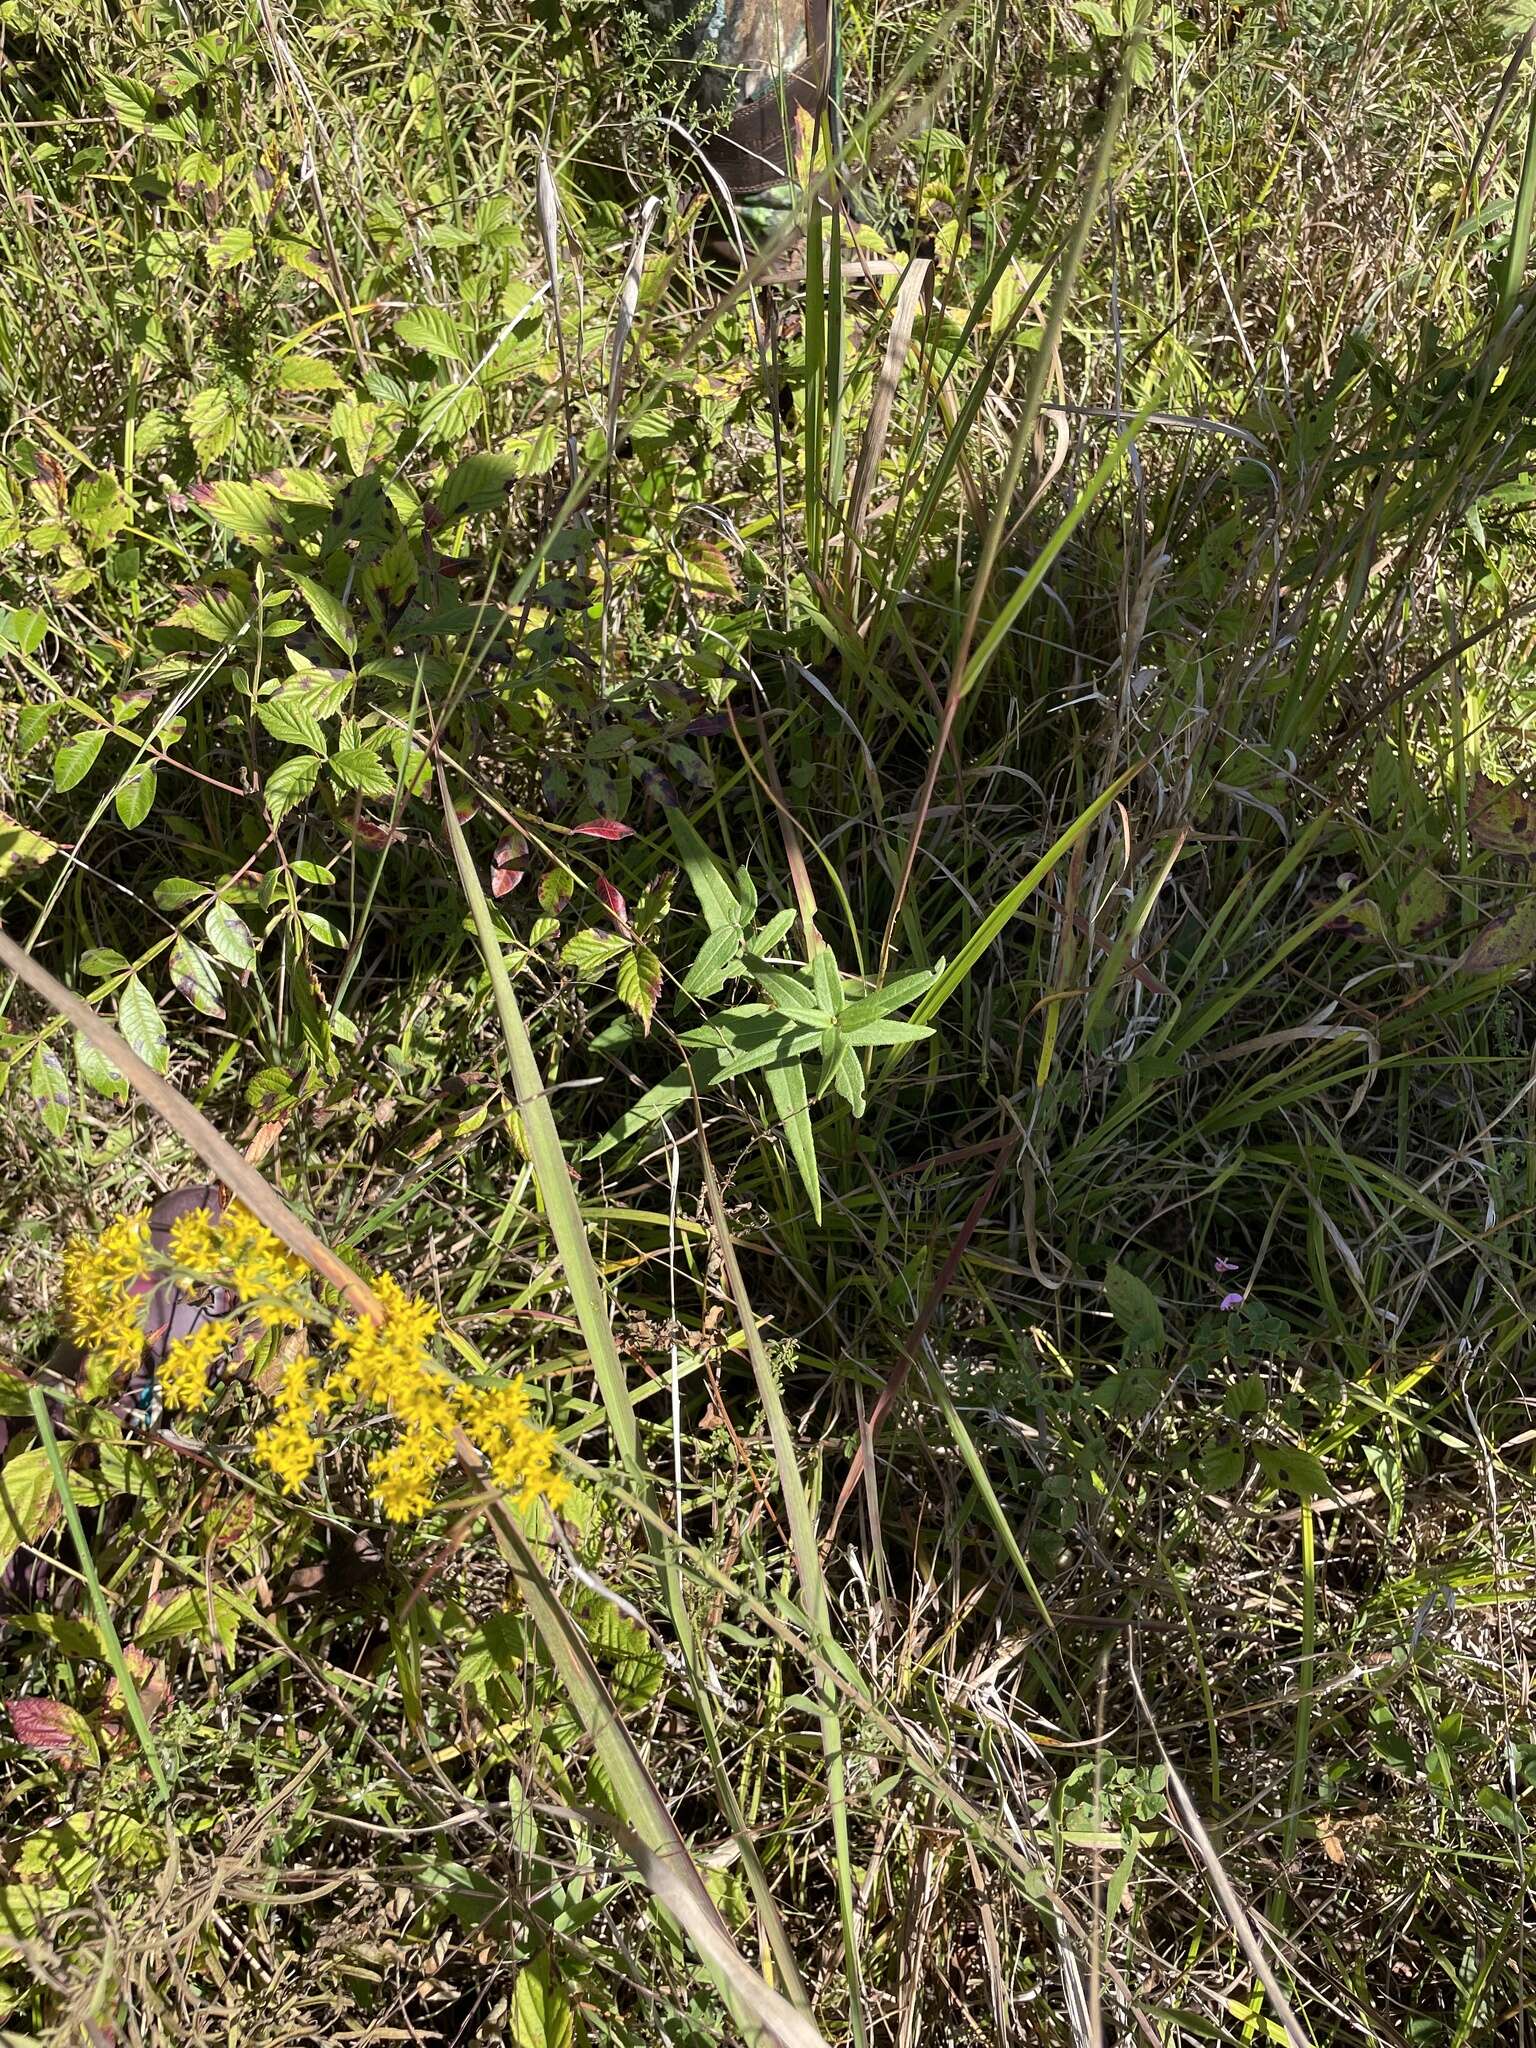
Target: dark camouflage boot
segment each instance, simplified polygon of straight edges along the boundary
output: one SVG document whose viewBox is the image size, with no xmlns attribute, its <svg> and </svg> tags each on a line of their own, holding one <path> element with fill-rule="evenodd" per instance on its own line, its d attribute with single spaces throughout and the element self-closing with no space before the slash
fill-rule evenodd
<svg viewBox="0 0 1536 2048">
<path fill-rule="evenodd" d="M 781 233 L 793 218 L 796 189 L 794 178 L 797 115 L 817 116 L 834 100 L 831 0 L 638 0 L 658 38 L 666 38 L 692 69 L 691 100 L 714 123 L 703 144 L 708 160 L 730 192 L 750 246 L 762 247 Z"/>
</svg>

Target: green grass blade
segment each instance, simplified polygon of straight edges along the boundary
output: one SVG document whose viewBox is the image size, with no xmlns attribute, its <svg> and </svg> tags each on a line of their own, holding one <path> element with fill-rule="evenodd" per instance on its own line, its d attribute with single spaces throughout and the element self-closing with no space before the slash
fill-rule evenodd
<svg viewBox="0 0 1536 2048">
<path fill-rule="evenodd" d="M 1142 770 L 1140 762 L 1124 772 L 1100 793 L 987 915 L 966 940 L 955 957 L 913 1009 L 912 1022 L 928 1023 L 946 1004 L 967 978 L 973 968 L 1034 892 L 1078 840 Z M 892 1059 L 900 1055 L 902 1048 L 893 1048 Z"/>
<path fill-rule="evenodd" d="M 80 1518 L 41 1388 L 34 1384 L 28 1388 L 29 1404 L 88 1591 L 96 1625 L 105 1646 L 108 1661 L 123 1698 L 125 1710 L 145 1756 L 146 1763 L 162 1801 L 170 1803 L 170 1785 L 134 1677 L 128 1666 Z"/>
<path fill-rule="evenodd" d="M 830 1622 L 830 1609 L 813 1515 L 800 1470 L 795 1440 L 772 1365 L 769 1361 L 737 1258 L 714 1168 L 701 1126 L 699 1144 L 708 1207 L 727 1283 L 742 1329 L 773 1450 L 813 1645 L 830 1664 L 837 1655 Z M 853 2040 L 858 2048 L 867 2042 L 851 1845 L 848 1827 L 844 1746 L 841 1724 L 830 1685 L 820 1680 L 817 1697 L 835 1845 L 838 1895 Z"/>
<path fill-rule="evenodd" d="M 649 1493 L 649 1481 L 640 1463 L 634 1411 L 607 1304 L 543 1082 L 509 976 L 488 903 L 458 821 L 445 771 L 438 769 L 444 824 L 486 966 L 508 1053 L 514 1091 L 533 1172 L 591 1360 L 611 1432 L 622 1461 L 636 1483 Z"/>
</svg>

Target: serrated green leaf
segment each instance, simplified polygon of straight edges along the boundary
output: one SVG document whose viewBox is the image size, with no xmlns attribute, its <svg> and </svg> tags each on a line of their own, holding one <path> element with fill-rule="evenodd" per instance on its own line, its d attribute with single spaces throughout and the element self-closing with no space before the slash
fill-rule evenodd
<svg viewBox="0 0 1536 2048">
<path fill-rule="evenodd" d="M 249 226 L 235 224 L 221 230 L 209 239 L 206 248 L 209 269 L 215 275 L 248 261 L 255 252 L 256 244 L 254 233 Z"/>
<path fill-rule="evenodd" d="M 373 745 L 360 745 L 340 750 L 331 756 L 328 765 L 331 774 L 344 786 L 367 796 L 384 796 L 393 792 L 395 785 L 393 773 L 384 763 Z"/>
<path fill-rule="evenodd" d="M 420 428 L 423 436 L 439 444 L 449 445 L 461 442 L 480 425 L 485 409 L 484 395 L 477 381 L 461 385 L 448 386 L 435 394 L 423 408 L 420 417 Z"/>
<path fill-rule="evenodd" d="M 215 522 L 248 542 L 258 545 L 280 537 L 282 530 L 272 495 L 260 485 L 232 480 L 222 480 L 209 486 L 194 490 L 194 502 Z"/>
<path fill-rule="evenodd" d="M 629 942 L 623 935 L 589 928 L 578 931 L 568 940 L 561 953 L 562 963 L 573 968 L 584 978 L 594 978 L 621 953 L 627 949 Z"/>
<path fill-rule="evenodd" d="M 35 1446 L 10 1457 L 0 1469 L 0 1568 L 5 1564 L 22 1544 L 35 1543 L 58 1517 L 58 1500 L 50 1461 L 43 1447 Z"/>
<path fill-rule="evenodd" d="M 114 805 L 121 823 L 129 830 L 137 828 L 149 814 L 153 807 L 157 790 L 156 772 L 150 763 L 142 763 L 126 776 L 114 792 Z"/>
<path fill-rule="evenodd" d="M 144 128 L 156 103 L 157 95 L 153 86 L 144 81 L 132 78 L 120 78 L 103 74 L 97 78 L 104 102 L 126 126 L 135 129 Z"/>
<path fill-rule="evenodd" d="M 214 952 L 228 964 L 238 970 L 244 971 L 254 966 L 257 958 L 257 949 L 252 933 L 240 914 L 228 902 L 216 901 L 209 909 L 204 919 L 204 931 Z"/>
<path fill-rule="evenodd" d="M 280 390 L 291 392 L 331 391 L 344 389 L 344 381 L 334 364 L 325 359 L 306 354 L 288 354 L 281 359 L 277 367 L 276 382 Z"/>
<path fill-rule="evenodd" d="M 184 628 L 217 645 L 229 645 L 241 637 L 254 616 L 248 590 L 231 576 L 227 584 L 215 584 L 187 591 L 165 622 L 168 626 Z"/>
<path fill-rule="evenodd" d="M 263 796 L 274 822 L 278 821 L 295 805 L 311 794 L 315 786 L 322 763 L 317 755 L 293 755 L 279 765 L 267 776 L 263 788 Z"/>
<path fill-rule="evenodd" d="M 117 997 L 117 1021 L 120 1032 L 131 1049 L 156 1073 L 163 1074 L 167 1071 L 169 1062 L 166 1028 L 154 998 L 139 976 L 133 974 L 124 985 Z"/>
<path fill-rule="evenodd" d="M 316 715 L 298 692 L 287 692 L 257 703 L 257 716 L 264 729 L 274 738 L 286 744 L 302 747 L 323 756 L 327 747 L 326 735 Z"/>
<path fill-rule="evenodd" d="M 92 769 L 108 736 L 103 728 L 91 728 L 64 742 L 56 751 L 53 763 L 53 782 L 56 791 L 65 792 L 77 786 Z"/>
<path fill-rule="evenodd" d="M 465 342 L 457 321 L 446 311 L 431 306 L 413 309 L 401 315 L 395 322 L 395 333 L 405 347 L 429 354 L 440 360 L 462 362 L 468 361 Z"/>
<path fill-rule="evenodd" d="M 227 452 L 238 428 L 239 414 L 231 393 L 224 386 L 209 386 L 193 394 L 183 407 L 183 418 L 199 461 L 205 465 Z"/>
<path fill-rule="evenodd" d="M 621 958 L 616 979 L 616 990 L 619 998 L 640 1020 L 643 1033 L 648 1033 L 661 983 L 662 971 L 660 961 L 648 947 L 636 945 Z"/>
<path fill-rule="evenodd" d="M 294 1090 L 291 1078 L 284 1069 L 266 1066 L 253 1076 L 246 1088 L 246 1100 L 249 1107 L 258 1113 L 267 1112 L 286 1105 L 293 1099 Z"/>
<path fill-rule="evenodd" d="M 517 455 L 506 453 L 475 453 L 462 458 L 447 475 L 437 494 L 437 509 L 444 521 L 452 521 L 504 503 L 508 485 L 523 474 Z"/>
<path fill-rule="evenodd" d="M 212 962 L 202 949 L 182 934 L 174 943 L 168 960 L 168 969 L 173 985 L 200 1014 L 221 1018 L 225 1015 L 219 978 Z"/>
</svg>

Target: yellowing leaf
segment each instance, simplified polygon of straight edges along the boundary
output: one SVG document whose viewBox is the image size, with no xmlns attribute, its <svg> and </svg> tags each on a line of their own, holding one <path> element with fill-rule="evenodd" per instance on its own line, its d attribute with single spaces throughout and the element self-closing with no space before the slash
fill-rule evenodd
<svg viewBox="0 0 1536 2048">
<path fill-rule="evenodd" d="M 27 871 L 44 865 L 56 855 L 58 848 L 54 843 L 9 818 L 5 813 L 0 812 L 0 889 L 4 889 L 15 883 Z"/>
<path fill-rule="evenodd" d="M 644 945 L 636 945 L 624 955 L 619 964 L 616 985 L 619 999 L 639 1017 L 643 1033 L 648 1033 L 661 983 L 661 965 L 654 953 Z"/>
<path fill-rule="evenodd" d="M 1426 941 L 1445 923 L 1451 908 L 1451 898 L 1444 882 L 1432 869 L 1424 868 L 1417 872 L 1399 897 L 1395 917 L 1396 935 L 1400 944 L 1410 945 Z"/>
<path fill-rule="evenodd" d="M 1524 965 L 1536 959 L 1536 894 L 1528 894 L 1514 909 L 1483 927 L 1474 938 L 1458 965 L 1466 973 L 1485 973 Z"/>
<path fill-rule="evenodd" d="M 23 1543 L 35 1543 L 58 1518 L 59 1508 L 52 1471 L 45 1449 L 35 1446 L 10 1458 L 0 1470 L 0 1565 L 4 1564 Z"/>
<path fill-rule="evenodd" d="M 1489 850 L 1536 858 L 1536 795 L 1516 785 L 1497 785 L 1484 776 L 1477 776 L 1469 795 L 1467 817 L 1468 833 L 1477 844 Z"/>
<path fill-rule="evenodd" d="M 284 357 L 277 367 L 276 380 L 279 389 L 292 392 L 340 390 L 344 388 L 342 377 L 334 365 L 325 359 L 304 354 L 292 354 Z"/>
</svg>

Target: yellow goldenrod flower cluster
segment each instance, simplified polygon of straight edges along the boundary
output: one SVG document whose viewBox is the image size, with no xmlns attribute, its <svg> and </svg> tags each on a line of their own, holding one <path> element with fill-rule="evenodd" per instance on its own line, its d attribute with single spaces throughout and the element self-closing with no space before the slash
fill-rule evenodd
<svg viewBox="0 0 1536 2048">
<path fill-rule="evenodd" d="M 310 1358 L 301 1350 L 287 1365 L 274 1402 L 275 1421 L 255 1434 L 252 1454 L 289 1493 L 296 1493 L 314 1470 L 320 1444 L 310 1425 L 323 1412 L 310 1383 Z"/>
<path fill-rule="evenodd" d="M 569 1483 L 555 1465 L 556 1434 L 533 1424 L 529 1397 L 521 1377 L 489 1390 L 459 1381 L 433 1361 L 430 1346 L 438 1325 L 437 1311 L 386 1274 L 375 1283 L 384 1318 L 337 1317 L 329 1333 L 338 1361 L 324 1374 L 300 1343 L 284 1365 L 270 1423 L 255 1434 L 254 1458 L 291 1494 L 312 1476 L 322 1447 L 324 1421 L 337 1408 L 351 1405 L 391 1419 L 399 1433 L 368 1462 L 375 1501 L 390 1519 L 407 1522 L 426 1514 L 454 1457 L 459 1430 L 482 1456 L 495 1484 L 525 1509 L 542 1499 L 556 1509 L 569 1497 Z M 184 1288 L 226 1288 L 241 1302 L 240 1315 L 213 1317 L 168 1347 L 157 1381 L 167 1407 L 195 1413 L 208 1400 L 212 1372 L 242 1320 L 252 1319 L 264 1330 L 301 1330 L 319 1314 L 303 1263 L 249 1212 L 236 1204 L 219 1217 L 202 1207 L 177 1218 L 169 1230 L 169 1277 Z M 95 1240 L 77 1239 L 65 1255 L 65 1295 L 72 1327 L 107 1383 L 137 1365 L 143 1342 L 135 1284 L 157 1268 L 144 1215 L 117 1219 Z"/>
<path fill-rule="evenodd" d="M 157 1373 L 157 1385 L 167 1407 L 193 1413 L 206 1403 L 210 1390 L 210 1372 L 229 1342 L 230 1331 L 225 1319 L 209 1319 L 190 1335 L 171 1344 Z"/>
<path fill-rule="evenodd" d="M 302 1327 L 312 1310 L 307 1291 L 308 1272 L 304 1262 L 243 1206 L 234 1204 L 216 1219 L 207 1208 L 194 1209 L 171 1224 L 170 1257 L 178 1272 L 197 1285 L 221 1284 L 230 1288 L 264 1329 Z"/>
<path fill-rule="evenodd" d="M 139 1299 L 133 1287 L 147 1269 L 151 1254 L 147 1212 L 116 1218 L 95 1240 L 77 1235 L 66 1248 L 63 1264 L 63 1296 L 67 1322 L 75 1340 L 90 1356 L 92 1367 L 105 1383 L 136 1366 L 143 1345 Z"/>
</svg>

